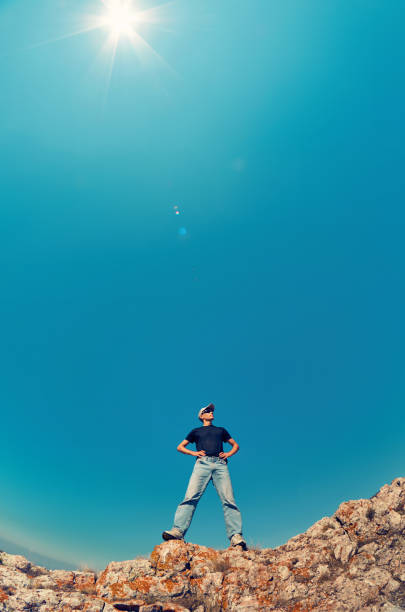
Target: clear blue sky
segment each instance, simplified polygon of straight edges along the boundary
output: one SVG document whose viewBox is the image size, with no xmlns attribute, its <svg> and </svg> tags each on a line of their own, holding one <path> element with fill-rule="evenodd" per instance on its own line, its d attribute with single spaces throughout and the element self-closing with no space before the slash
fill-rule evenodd
<svg viewBox="0 0 405 612">
<path fill-rule="evenodd" d="M 134 25 L 147 46 L 121 38 L 112 67 L 107 27 L 70 37 L 65 36 L 90 24 L 84 14 L 102 10 L 99 0 L 0 0 L 1 131 L 0 170 L 1 345 L 0 536 L 49 557 L 101 567 L 109 561 L 149 554 L 171 523 L 193 467 L 193 459 L 175 452 L 177 444 L 198 424 L 197 409 L 212 400 L 216 405 L 216 425 L 225 426 L 241 447 L 229 463 L 236 499 L 242 513 L 247 542 L 273 548 L 307 527 L 347 499 L 372 496 L 381 485 L 404 473 L 404 223 L 404 3 L 372 0 L 180 0 L 145 14 L 154 18 Z M 197 509 L 187 540 L 219 548 L 228 546 L 220 503 L 211 484 Z M 137 10 L 155 7 L 151 0 L 139 0 Z"/>
</svg>

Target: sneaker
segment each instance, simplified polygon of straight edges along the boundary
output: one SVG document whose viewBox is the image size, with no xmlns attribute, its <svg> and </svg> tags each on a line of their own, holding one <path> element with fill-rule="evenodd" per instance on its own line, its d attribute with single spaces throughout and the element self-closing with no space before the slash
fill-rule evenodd
<svg viewBox="0 0 405 612">
<path fill-rule="evenodd" d="M 231 546 L 235 547 L 236 546 L 240 546 L 242 550 L 246 551 L 247 547 L 246 543 L 241 534 L 234 534 L 230 540 Z"/>
<path fill-rule="evenodd" d="M 165 540 L 170 540 L 174 539 L 183 540 L 183 536 L 180 530 L 176 528 L 172 528 L 172 529 L 164 531 L 162 534 L 162 538 Z"/>
</svg>

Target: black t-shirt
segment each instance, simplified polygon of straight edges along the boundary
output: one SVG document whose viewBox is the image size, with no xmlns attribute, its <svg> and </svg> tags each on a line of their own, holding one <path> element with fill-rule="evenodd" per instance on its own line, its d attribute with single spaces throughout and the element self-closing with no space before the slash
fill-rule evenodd
<svg viewBox="0 0 405 612">
<path fill-rule="evenodd" d="M 207 456 L 218 456 L 220 452 L 223 452 L 223 442 L 227 442 L 231 437 L 229 433 L 225 428 L 212 425 L 208 426 L 203 426 L 193 429 L 185 438 L 191 443 L 196 443 L 197 451 L 204 450 Z"/>
</svg>

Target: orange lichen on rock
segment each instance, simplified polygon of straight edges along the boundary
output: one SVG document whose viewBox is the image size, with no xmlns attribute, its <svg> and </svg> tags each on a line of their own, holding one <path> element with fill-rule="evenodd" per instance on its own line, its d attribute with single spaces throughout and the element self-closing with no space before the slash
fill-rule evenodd
<svg viewBox="0 0 405 612">
<path fill-rule="evenodd" d="M 201 578 L 191 578 L 190 581 L 190 585 L 191 583 L 192 587 L 196 587 L 201 591 L 203 591 L 203 587 L 202 585 L 203 579 Z"/>
<path fill-rule="evenodd" d="M 162 545 L 156 545 L 153 549 L 151 555 L 150 553 L 150 558 L 152 566 L 157 567 L 160 561 L 160 546 Z"/>
<path fill-rule="evenodd" d="M 57 585 L 61 588 L 62 588 L 66 586 L 73 586 L 74 582 L 74 574 L 73 572 L 65 571 L 54 571 L 53 573 L 53 577 Z"/>
<path fill-rule="evenodd" d="M 199 549 L 193 556 L 193 560 L 199 559 L 210 560 L 214 560 L 221 556 L 219 552 L 219 551 L 216 550 L 212 548 L 206 547 L 204 547 Z"/>
<path fill-rule="evenodd" d="M 187 545 L 184 541 L 172 540 L 167 543 L 155 546 L 150 556 L 150 560 L 152 567 L 161 572 L 170 570 L 177 571 L 183 571 L 188 567 L 189 557 Z"/>
<path fill-rule="evenodd" d="M 124 599 L 126 596 L 128 591 L 127 588 L 129 585 L 132 589 L 132 584 L 130 584 L 126 581 L 121 581 L 123 582 L 117 582 L 110 585 L 109 584 L 109 589 L 114 600 L 117 599 Z"/>
<path fill-rule="evenodd" d="M 104 604 L 105 603 L 109 603 L 117 609 L 127 609 L 131 607 L 133 607 L 135 610 L 137 606 L 140 607 L 147 604 L 144 600 L 136 599 L 126 599 L 124 600 L 116 600 L 112 601 L 102 600 Z"/>
<path fill-rule="evenodd" d="M 275 600 L 267 595 L 260 594 L 257 594 L 256 597 L 259 604 L 262 608 L 263 609 L 270 609 L 270 607 L 274 601 Z"/>
<path fill-rule="evenodd" d="M 310 579 L 312 575 L 309 569 L 310 568 L 305 567 L 301 568 L 294 567 L 290 568 L 294 575 L 299 576 L 303 578 L 308 580 Z"/>
<path fill-rule="evenodd" d="M 128 583 L 128 584 L 132 590 L 137 591 L 144 593 L 149 593 L 150 590 L 153 583 L 155 579 L 153 577 L 147 576 L 143 576 L 145 577 L 140 577 L 136 578 L 133 582 Z"/>
<path fill-rule="evenodd" d="M 338 510 L 339 515 L 343 515 L 346 520 L 349 520 L 350 516 L 354 513 L 354 508 L 351 502 L 343 502 L 340 506 Z"/>
<path fill-rule="evenodd" d="M 0 602 L 2 602 L 8 599 L 9 597 L 9 595 L 1 589 L 0 590 Z"/>
<path fill-rule="evenodd" d="M 97 583 L 101 585 L 104 585 L 106 582 L 108 574 L 108 565 L 107 568 L 100 574 L 98 578 Z"/>
<path fill-rule="evenodd" d="M 292 612 L 309 612 L 314 609 L 310 602 L 301 602 L 303 603 L 298 602 L 296 603 L 295 603 L 293 607 L 288 609 Z"/>
<path fill-rule="evenodd" d="M 171 579 L 164 579 L 166 580 L 162 580 L 162 583 L 166 588 L 168 592 L 168 593 L 172 593 L 176 588 L 178 586 L 178 582 Z"/>
<path fill-rule="evenodd" d="M 99 612 L 100 612 L 104 609 L 105 605 L 105 601 L 98 598 L 93 598 L 92 600 L 84 604 L 83 611 L 84 612 L 94 612 L 95 610 L 95 604 L 96 602 L 99 606 Z"/>
<path fill-rule="evenodd" d="M 96 578 L 95 574 L 91 573 L 85 573 L 81 574 L 76 574 L 75 577 L 74 585 L 77 590 L 82 591 L 91 592 L 95 592 L 95 586 Z"/>
</svg>

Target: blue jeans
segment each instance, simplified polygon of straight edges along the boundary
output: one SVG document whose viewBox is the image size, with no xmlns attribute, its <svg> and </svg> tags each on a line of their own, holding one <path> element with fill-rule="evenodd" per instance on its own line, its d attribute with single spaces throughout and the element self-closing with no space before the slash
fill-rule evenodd
<svg viewBox="0 0 405 612">
<path fill-rule="evenodd" d="M 242 534 L 242 521 L 241 514 L 235 502 L 233 492 L 229 471 L 226 460 L 216 457 L 211 457 L 205 456 L 197 459 L 194 466 L 188 485 L 184 499 L 179 505 L 176 511 L 174 519 L 174 527 L 180 530 L 184 536 L 189 527 L 198 502 L 211 479 L 220 498 L 223 508 L 227 535 L 229 539 L 235 534 Z"/>
</svg>

